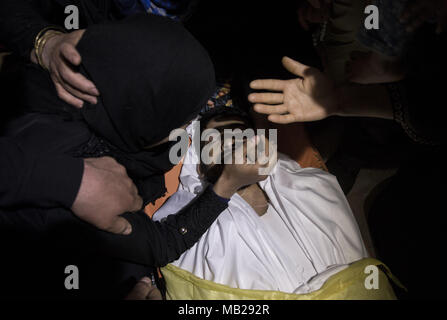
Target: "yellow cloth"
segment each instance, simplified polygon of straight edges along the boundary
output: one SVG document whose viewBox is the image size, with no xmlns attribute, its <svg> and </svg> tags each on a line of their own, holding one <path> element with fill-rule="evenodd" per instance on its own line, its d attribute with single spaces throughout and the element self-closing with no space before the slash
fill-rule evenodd
<svg viewBox="0 0 447 320">
<path fill-rule="evenodd" d="M 329 278 L 321 289 L 307 294 L 291 294 L 280 292 L 236 289 L 201 279 L 188 272 L 173 265 L 169 265 L 161 269 L 166 280 L 167 288 L 167 298 L 170 300 L 395 300 L 396 298 L 393 290 L 389 281 L 390 279 L 400 286 L 399 282 L 391 273 L 387 267 L 378 260 L 367 258 L 354 263 L 347 268 Z M 365 288 L 365 281 L 369 274 L 365 274 L 365 268 L 370 265 L 374 265 L 379 267 L 379 288 L 369 290 Z"/>
</svg>

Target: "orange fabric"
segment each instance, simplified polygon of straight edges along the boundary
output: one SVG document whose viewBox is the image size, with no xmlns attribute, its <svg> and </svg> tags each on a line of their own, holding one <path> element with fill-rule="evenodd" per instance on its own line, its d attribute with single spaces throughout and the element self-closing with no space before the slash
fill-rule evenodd
<svg viewBox="0 0 447 320">
<path fill-rule="evenodd" d="M 278 133 L 278 151 L 287 155 L 299 163 L 301 167 L 305 168 L 309 167 L 316 168 L 326 171 L 328 170 L 319 152 L 313 147 L 303 124 L 293 124 L 291 125 L 277 125 Z"/>
<path fill-rule="evenodd" d="M 154 204 L 151 203 L 145 207 L 144 211 L 151 219 L 155 213 L 167 200 L 167 199 L 177 191 L 179 186 L 179 176 L 183 165 L 183 161 L 175 166 L 169 171 L 165 175 L 165 183 L 167 190 L 164 196 L 156 200 Z"/>
<path fill-rule="evenodd" d="M 267 116 L 252 111 L 251 115 L 255 122 L 256 128 L 263 129 L 277 129 L 278 151 L 287 155 L 299 163 L 301 167 L 305 168 L 310 167 L 321 169 L 325 171 L 328 171 L 326 166 L 320 154 L 313 146 L 305 129 L 305 125 L 301 123 L 297 123 L 284 125 L 275 124 L 267 120 Z"/>
</svg>

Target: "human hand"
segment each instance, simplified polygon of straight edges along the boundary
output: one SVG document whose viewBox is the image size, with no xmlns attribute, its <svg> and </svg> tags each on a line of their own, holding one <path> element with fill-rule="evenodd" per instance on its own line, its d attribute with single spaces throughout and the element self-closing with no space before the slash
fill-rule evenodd
<svg viewBox="0 0 447 320">
<path fill-rule="evenodd" d="M 406 29 L 408 32 L 412 32 L 419 28 L 423 24 L 428 20 L 432 18 L 436 17 L 437 21 L 437 27 L 436 31 L 438 34 L 447 31 L 447 0 L 415 0 L 413 1 L 409 1 L 403 13 L 400 18 L 400 22 L 406 25 Z"/>
<path fill-rule="evenodd" d="M 129 222 L 120 215 L 126 212 L 133 212 L 141 209 L 143 203 L 133 182 L 127 175 L 125 168 L 110 157 L 84 159 L 84 171 L 79 192 L 72 206 L 73 213 L 81 219 L 97 227 L 102 230 L 114 233 L 127 235 L 132 232 L 132 228 Z"/>
<path fill-rule="evenodd" d="M 250 94 L 248 98 L 250 102 L 255 103 L 254 110 L 259 113 L 264 114 L 268 114 L 268 120 L 274 123 L 283 124 L 287 124 L 297 122 L 305 122 L 321 120 L 338 113 L 338 104 L 335 86 L 332 80 L 317 69 L 302 64 L 285 56 L 282 61 L 284 67 L 299 78 L 288 80 L 275 80 L 271 79 L 263 80 L 256 80 L 250 83 L 251 89 L 260 90 L 277 91 L 276 93 L 268 92 Z"/>
<path fill-rule="evenodd" d="M 50 74 L 58 95 L 61 99 L 77 108 L 82 108 L 85 101 L 96 105 L 99 92 L 95 85 L 81 74 L 72 68 L 81 65 L 81 57 L 76 48 L 76 46 L 86 30 L 78 30 L 73 32 L 55 36 L 49 39 L 45 45 L 42 52 L 42 58 L 44 66 L 49 70 Z M 33 49 L 32 57 L 32 61 L 37 63 Z"/>
<path fill-rule="evenodd" d="M 162 296 L 161 293 L 155 284 L 152 284 L 152 280 L 147 277 L 144 277 L 139 281 L 125 299 L 126 300 L 162 300 Z"/>
<path fill-rule="evenodd" d="M 214 186 L 214 192 L 220 196 L 228 199 L 241 188 L 245 186 L 251 185 L 264 180 L 268 177 L 268 173 L 276 162 L 276 147 L 272 145 L 273 148 L 270 148 L 269 140 L 263 136 L 253 136 L 251 143 L 246 140 L 241 145 L 234 150 L 231 146 L 232 152 L 224 157 L 224 163 L 227 163 L 228 159 L 231 155 L 232 159 L 231 164 L 226 164 L 221 175 Z M 259 150 L 265 151 L 262 158 L 256 156 L 256 150 L 261 151 Z M 241 151 L 241 161 L 236 160 L 238 151 Z M 254 152 L 250 155 L 250 151 Z M 254 158 L 250 158 L 253 154 Z M 230 143 L 233 144 L 232 140 Z"/>
<path fill-rule="evenodd" d="M 302 28 L 306 30 L 310 30 L 310 24 L 316 24 L 326 22 L 329 18 L 329 13 L 331 0 L 309 0 L 303 1 L 298 10 L 298 16 L 299 22 Z"/>
</svg>

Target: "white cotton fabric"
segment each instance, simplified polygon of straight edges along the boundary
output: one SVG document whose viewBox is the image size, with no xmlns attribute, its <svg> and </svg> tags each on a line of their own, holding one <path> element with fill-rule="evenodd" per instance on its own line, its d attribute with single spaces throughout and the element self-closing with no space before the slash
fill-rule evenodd
<svg viewBox="0 0 447 320">
<path fill-rule="evenodd" d="M 259 216 L 241 196 L 234 194 L 227 209 L 223 212 L 196 244 L 172 264 L 191 273 L 198 277 L 238 289 L 269 290 L 300 294 L 308 293 L 320 288 L 329 277 L 345 268 L 352 263 L 368 256 L 357 224 L 344 195 L 335 177 L 327 172 L 311 168 L 303 169 L 294 161 L 279 153 L 278 162 L 270 176 L 259 184 L 271 200 L 269 207 L 264 216 Z M 198 156 L 194 153 L 195 147 L 188 150 L 180 176 L 180 188 L 154 216 L 154 220 L 160 220 L 169 215 L 177 212 L 199 194 L 204 188 L 197 172 L 197 165 L 190 160 Z M 194 129 L 190 126 L 187 131 L 192 135 Z"/>
</svg>

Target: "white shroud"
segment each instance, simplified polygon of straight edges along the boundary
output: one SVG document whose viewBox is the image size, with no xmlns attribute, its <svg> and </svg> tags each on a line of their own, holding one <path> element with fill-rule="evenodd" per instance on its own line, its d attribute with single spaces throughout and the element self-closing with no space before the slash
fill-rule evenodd
<svg viewBox="0 0 447 320">
<path fill-rule="evenodd" d="M 271 200 L 268 210 L 261 218 L 238 193 L 232 197 L 228 207 L 194 246 L 172 264 L 192 273 L 198 277 L 235 288 L 259 290 L 270 290 L 301 294 L 319 289 L 330 276 L 340 271 L 352 263 L 366 257 L 367 253 L 357 224 L 346 199 L 335 177 L 328 173 L 318 169 L 309 168 L 303 169 L 294 161 L 280 154 L 277 164 L 270 176 L 259 184 Z M 194 153 L 194 147 L 188 150 L 180 176 L 181 183 L 178 192 L 173 195 L 154 216 L 154 220 L 160 220 L 170 214 L 176 213 L 200 193 L 204 186 L 199 177 L 196 166 L 191 160 L 198 156 Z M 192 125 L 187 131 L 192 134 Z"/>
</svg>

